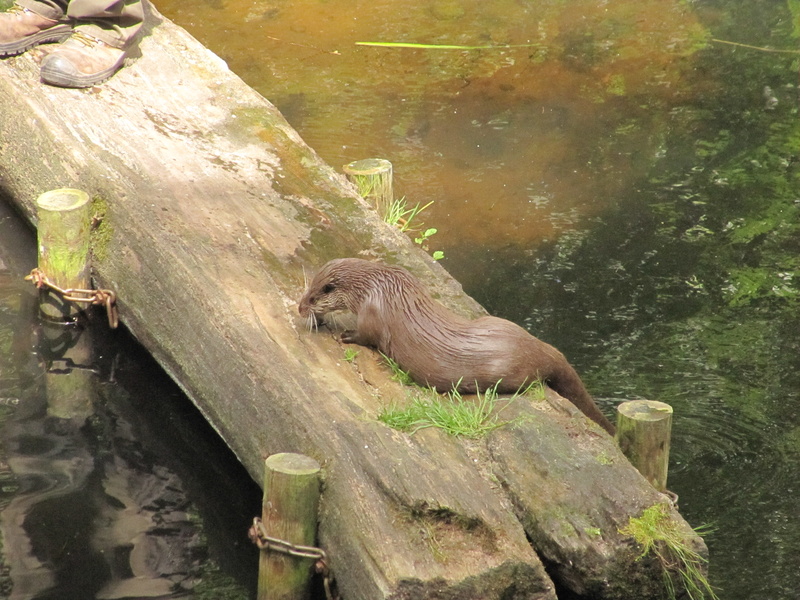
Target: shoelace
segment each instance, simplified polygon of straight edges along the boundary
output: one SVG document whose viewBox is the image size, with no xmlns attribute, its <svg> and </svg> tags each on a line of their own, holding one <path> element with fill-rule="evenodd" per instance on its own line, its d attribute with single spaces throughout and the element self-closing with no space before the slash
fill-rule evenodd
<svg viewBox="0 0 800 600">
<path fill-rule="evenodd" d="M 22 15 L 31 13 L 33 12 L 29 9 L 16 4 L 13 4 L 6 12 L 10 14 Z"/>
<path fill-rule="evenodd" d="M 8 14 L 12 14 L 18 17 L 22 17 L 26 15 L 35 15 L 41 18 L 45 19 L 49 21 L 57 22 L 57 19 L 52 19 L 38 14 L 31 10 L 26 7 L 21 6 L 17 4 L 13 4 L 10 8 L 5 11 Z"/>
<path fill-rule="evenodd" d="M 76 40 L 82 43 L 89 48 L 92 48 L 105 43 L 100 40 L 96 38 L 86 34 L 79 30 L 74 30 L 69 40 Z"/>
</svg>

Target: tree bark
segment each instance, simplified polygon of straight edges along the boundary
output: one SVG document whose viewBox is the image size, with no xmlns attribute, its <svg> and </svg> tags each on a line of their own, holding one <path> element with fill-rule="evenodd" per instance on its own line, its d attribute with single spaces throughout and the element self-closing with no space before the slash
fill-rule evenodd
<svg viewBox="0 0 800 600">
<path fill-rule="evenodd" d="M 88 191 L 94 202 L 93 273 L 97 286 L 116 290 L 122 321 L 180 385 L 256 479 L 261 480 L 264 456 L 283 451 L 309 455 L 323 464 L 320 537 L 345 600 L 389 598 L 555 599 L 555 590 L 536 552 L 557 566 L 565 584 L 574 589 L 599 589 L 597 598 L 628 598 L 593 582 L 624 573 L 628 581 L 660 581 L 615 529 L 660 497 L 621 456 L 610 438 L 579 415 L 521 402 L 514 407 L 527 419 L 498 431 L 486 442 L 466 443 L 429 429 L 410 436 L 390 429 L 374 419 L 386 399 L 404 393 L 377 365 L 373 354 L 364 349 L 355 366 L 343 361 L 343 348 L 330 334 L 309 331 L 295 310 L 307 275 L 332 257 L 358 256 L 402 264 L 428 284 L 433 294 L 461 314 L 476 315 L 482 310 L 439 265 L 376 217 L 347 182 L 308 148 L 272 105 L 233 75 L 222 61 L 151 8 L 139 56 L 104 85 L 86 90 L 53 89 L 38 82 L 38 65 L 46 46 L 0 62 L 0 190 L 35 224 L 34 198 L 51 188 L 72 187 Z M 597 459 L 598 453 L 612 457 L 613 469 Z"/>
</svg>

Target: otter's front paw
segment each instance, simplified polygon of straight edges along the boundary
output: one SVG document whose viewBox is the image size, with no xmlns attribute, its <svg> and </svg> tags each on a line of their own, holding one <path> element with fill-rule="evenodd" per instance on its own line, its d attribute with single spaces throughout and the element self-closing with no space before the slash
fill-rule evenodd
<svg viewBox="0 0 800 600">
<path fill-rule="evenodd" d="M 358 340 L 357 331 L 355 330 L 347 330 L 342 332 L 340 339 L 344 343 L 357 344 Z"/>
</svg>

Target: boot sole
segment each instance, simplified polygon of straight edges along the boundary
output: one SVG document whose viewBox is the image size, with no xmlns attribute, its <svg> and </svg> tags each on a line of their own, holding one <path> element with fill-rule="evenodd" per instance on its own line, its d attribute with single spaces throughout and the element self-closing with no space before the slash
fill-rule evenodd
<svg viewBox="0 0 800 600">
<path fill-rule="evenodd" d="M 99 72 L 85 75 L 78 73 L 66 73 L 59 69 L 51 67 L 47 60 L 43 61 L 40 71 L 40 77 L 41 81 L 47 84 L 59 87 L 70 88 L 87 88 L 104 82 L 112 77 L 116 72 L 122 68 L 127 58 L 123 56 L 116 64 L 109 68 Z"/>
<path fill-rule="evenodd" d="M 46 43 L 63 41 L 72 34 L 72 27 L 67 24 L 59 24 L 52 27 L 16 41 L 0 44 L 0 57 L 5 57 L 18 55 L 38 45 Z"/>
</svg>

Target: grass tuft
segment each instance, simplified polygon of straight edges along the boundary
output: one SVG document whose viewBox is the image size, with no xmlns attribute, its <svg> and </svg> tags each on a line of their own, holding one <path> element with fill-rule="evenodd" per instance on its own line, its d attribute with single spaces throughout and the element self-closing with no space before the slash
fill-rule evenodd
<svg viewBox="0 0 800 600">
<path fill-rule="evenodd" d="M 410 234 L 416 233 L 417 235 L 413 238 L 416 244 L 420 245 L 423 249 L 428 250 L 427 243 L 432 236 L 436 234 L 438 230 L 435 228 L 430 228 L 422 229 L 423 225 L 415 222 L 417 218 L 422 212 L 433 204 L 433 200 L 423 206 L 418 203 L 411 208 L 404 197 L 392 201 L 388 208 L 386 213 L 383 218 L 385 222 L 400 229 L 400 231 Z M 439 260 L 444 257 L 443 251 L 436 251 L 431 254 L 435 260 Z M 416 229 L 417 225 L 420 229 Z"/>
<path fill-rule="evenodd" d="M 707 598 L 711 600 L 719 600 L 704 574 L 707 560 L 688 546 L 685 534 L 679 530 L 677 524 L 670 516 L 669 506 L 662 504 L 657 504 L 646 509 L 640 518 L 630 518 L 628 525 L 620 530 L 621 534 L 631 536 L 643 548 L 639 559 L 653 553 L 663 567 L 665 585 L 669 598 L 674 600 L 677 596 L 676 589 L 684 589 L 689 600 L 701 600 Z M 708 528 L 695 528 L 695 533 L 708 532 Z"/>
<path fill-rule="evenodd" d="M 395 361 L 390 357 L 382 353 L 381 354 L 382 358 L 391 371 L 392 373 L 391 379 L 403 385 L 412 386 L 416 386 L 416 384 L 413 380 L 408 372 L 403 370 L 396 361 Z"/>
<path fill-rule="evenodd" d="M 499 412 L 520 396 L 526 394 L 540 382 L 535 383 L 509 397 L 501 399 L 497 392 L 497 384 L 483 392 L 476 394 L 474 399 L 466 399 L 455 389 L 442 396 L 431 388 L 423 389 L 411 399 L 410 405 L 402 408 L 394 404 L 384 408 L 378 416 L 378 420 L 395 429 L 413 434 L 422 429 L 436 427 L 453 436 L 475 438 L 482 437 L 490 432 L 511 422 L 500 419 Z"/>
</svg>

